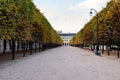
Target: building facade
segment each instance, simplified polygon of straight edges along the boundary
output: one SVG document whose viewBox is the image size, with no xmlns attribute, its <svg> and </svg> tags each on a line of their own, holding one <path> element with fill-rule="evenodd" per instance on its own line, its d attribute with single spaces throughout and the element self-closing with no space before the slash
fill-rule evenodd
<svg viewBox="0 0 120 80">
<path fill-rule="evenodd" d="M 60 32 L 58 33 L 61 38 L 63 41 L 63 46 L 69 46 L 71 44 L 69 44 L 71 39 L 72 39 L 75 34 L 76 33 L 64 33 Z"/>
</svg>

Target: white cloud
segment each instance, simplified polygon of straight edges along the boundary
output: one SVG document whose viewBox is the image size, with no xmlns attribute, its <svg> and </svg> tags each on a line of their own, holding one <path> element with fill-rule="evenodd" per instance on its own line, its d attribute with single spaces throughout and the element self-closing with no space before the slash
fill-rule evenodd
<svg viewBox="0 0 120 80">
<path fill-rule="evenodd" d="M 69 8 L 75 10 L 83 8 L 86 9 L 94 8 L 99 10 L 103 7 L 105 7 L 106 3 L 111 0 L 86 0 L 84 1 L 79 3 L 75 5 L 73 5 Z"/>
</svg>

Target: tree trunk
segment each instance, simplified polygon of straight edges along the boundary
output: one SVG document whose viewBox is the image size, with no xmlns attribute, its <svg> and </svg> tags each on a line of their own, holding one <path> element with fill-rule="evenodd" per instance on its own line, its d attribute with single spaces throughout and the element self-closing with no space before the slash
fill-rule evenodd
<svg viewBox="0 0 120 80">
<path fill-rule="evenodd" d="M 42 43 L 40 41 L 40 52 L 42 49 Z"/>
<path fill-rule="evenodd" d="M 32 42 L 30 41 L 29 43 L 30 55 L 32 55 Z"/>
<path fill-rule="evenodd" d="M 23 57 L 25 57 L 25 49 L 26 51 L 25 46 L 25 42 L 23 42 Z"/>
<path fill-rule="evenodd" d="M 118 43 L 117 55 L 118 59 L 119 57 L 119 45 Z"/>
<path fill-rule="evenodd" d="M 3 40 L 3 55 L 5 53 L 6 47 L 6 40 Z"/>
<path fill-rule="evenodd" d="M 45 43 L 43 43 L 42 45 L 42 49 L 44 52 L 45 48 Z"/>
<path fill-rule="evenodd" d="M 39 41 L 39 43 L 39 51 L 40 53 L 40 49 L 41 45 Z"/>
<path fill-rule="evenodd" d="M 35 54 L 36 52 L 36 40 L 35 42 Z"/>
<path fill-rule="evenodd" d="M 12 50 L 11 48 L 12 54 L 12 60 L 16 59 L 15 58 L 15 40 L 13 38 L 12 43 L 12 48 L 11 46 Z"/>
<path fill-rule="evenodd" d="M 108 56 L 110 56 L 110 52 L 109 45 L 107 46 Z"/>
<path fill-rule="evenodd" d="M 95 45 L 93 43 L 93 52 L 95 49 Z"/>
</svg>

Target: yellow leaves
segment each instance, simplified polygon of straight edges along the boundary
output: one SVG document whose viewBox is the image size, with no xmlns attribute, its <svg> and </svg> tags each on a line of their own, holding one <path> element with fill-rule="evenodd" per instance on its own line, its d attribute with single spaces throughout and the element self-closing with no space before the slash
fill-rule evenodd
<svg viewBox="0 0 120 80">
<path fill-rule="evenodd" d="M 16 34 L 12 29 L 4 29 L 2 32 L 2 38 L 8 40 L 13 39 L 11 38 L 15 38 Z"/>
<path fill-rule="evenodd" d="M 83 43 L 83 29 L 82 29 L 71 39 L 70 44 L 73 45 L 82 45 Z"/>
<path fill-rule="evenodd" d="M 26 29 L 25 27 L 21 33 L 21 40 L 24 41 L 28 41 L 32 40 L 32 38 L 29 30 L 26 26 Z"/>
<path fill-rule="evenodd" d="M 120 0 L 110 0 L 115 2 L 117 3 L 120 3 Z"/>
<path fill-rule="evenodd" d="M 120 0 L 111 0 L 103 10 L 98 13 L 98 21 L 99 19 L 98 24 L 99 22 L 98 27 L 98 33 L 99 45 L 101 42 L 105 42 L 104 43 L 112 36 L 113 41 L 117 42 L 114 40 L 116 40 L 116 36 L 119 37 L 120 35 L 119 36 L 120 32 L 120 4 L 119 2 Z M 86 42 L 85 43 L 95 42 L 96 38 L 96 16 L 95 16 L 84 26 L 83 31 L 82 35 L 80 32 L 81 32 L 80 30 L 77 34 L 71 41 L 72 44 L 77 44 L 79 43 L 80 45 L 79 41 L 84 42 L 82 43 Z"/>
<path fill-rule="evenodd" d="M 0 32 L 1 30 L 0 35 L 0 39 L 19 39 L 23 41 L 36 41 L 41 42 L 41 41 L 45 43 L 57 43 L 61 44 L 62 42 L 61 38 L 59 37 L 48 21 L 45 17 L 36 7 L 31 0 L 0 0 Z"/>
</svg>

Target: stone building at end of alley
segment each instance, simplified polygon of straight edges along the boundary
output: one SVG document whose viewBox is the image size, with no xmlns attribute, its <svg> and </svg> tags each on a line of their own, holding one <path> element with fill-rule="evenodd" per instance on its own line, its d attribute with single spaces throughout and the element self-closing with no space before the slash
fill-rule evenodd
<svg viewBox="0 0 120 80">
<path fill-rule="evenodd" d="M 63 46 L 69 46 L 71 44 L 69 44 L 71 39 L 73 38 L 73 35 L 74 37 L 76 33 L 62 33 L 62 31 L 57 31 L 58 35 L 60 36 L 63 41 Z"/>
</svg>

